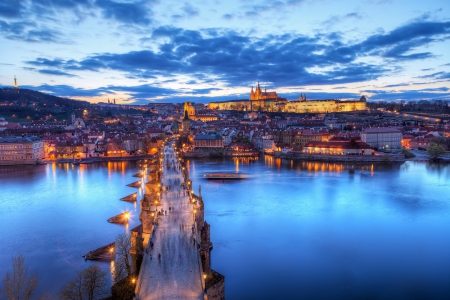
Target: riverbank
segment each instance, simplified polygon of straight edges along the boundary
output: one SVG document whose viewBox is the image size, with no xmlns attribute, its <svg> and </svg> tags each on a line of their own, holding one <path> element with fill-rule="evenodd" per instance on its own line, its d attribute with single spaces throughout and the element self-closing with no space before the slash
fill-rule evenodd
<svg viewBox="0 0 450 300">
<path fill-rule="evenodd" d="M 141 155 L 117 157 L 110 157 L 112 156 L 102 157 L 82 158 L 80 162 L 82 163 L 85 162 L 98 162 L 119 161 L 133 161 L 145 159 L 151 159 L 155 156 L 153 155 L 150 154 L 146 155 Z M 70 158 L 69 158 L 66 158 L 62 159 L 45 159 L 41 161 L 44 163 L 71 163 L 75 160 Z"/>
</svg>

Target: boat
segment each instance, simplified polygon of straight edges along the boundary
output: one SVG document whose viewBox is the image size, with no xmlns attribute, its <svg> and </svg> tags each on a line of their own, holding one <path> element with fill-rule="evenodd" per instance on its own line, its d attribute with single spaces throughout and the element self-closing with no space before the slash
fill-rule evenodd
<svg viewBox="0 0 450 300">
<path fill-rule="evenodd" d="M 203 178 L 210 180 L 237 180 L 249 178 L 250 177 L 246 174 L 240 173 L 208 173 L 203 175 Z"/>
</svg>

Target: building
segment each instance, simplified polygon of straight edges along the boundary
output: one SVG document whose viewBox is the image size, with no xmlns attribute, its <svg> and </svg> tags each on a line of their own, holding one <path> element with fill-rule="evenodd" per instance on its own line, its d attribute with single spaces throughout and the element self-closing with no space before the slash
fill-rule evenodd
<svg viewBox="0 0 450 300">
<path fill-rule="evenodd" d="M 12 136 L 8 137 L 0 137 L 0 165 L 28 164 L 35 164 L 40 162 L 44 157 L 44 144 L 43 140 L 37 137 L 21 137 Z"/>
<path fill-rule="evenodd" d="M 366 143 L 362 142 L 357 142 L 352 140 L 350 141 L 342 141 L 320 142 L 310 142 L 306 144 L 303 150 L 303 153 L 312 154 L 337 155 L 372 155 L 373 153 L 370 146 Z"/>
<path fill-rule="evenodd" d="M 258 82 L 255 92 L 252 87 L 249 100 L 239 100 L 212 102 L 208 104 L 209 108 L 220 110 L 256 111 L 279 112 L 304 113 L 324 113 L 345 112 L 366 110 L 366 99 L 364 95 L 357 101 L 344 101 L 332 99 L 322 100 L 307 100 L 305 95 L 300 95 L 299 100 L 288 101 L 284 98 L 279 97 L 276 92 L 267 92 L 265 88 L 263 92 Z"/>
<path fill-rule="evenodd" d="M 190 120 L 197 121 L 207 122 L 208 121 L 217 121 L 218 117 L 211 111 L 203 112 L 203 113 L 201 112 L 205 110 L 196 110 L 196 106 L 198 107 L 200 106 L 191 102 L 185 102 L 184 105 L 183 111 L 186 112 Z M 203 107 L 203 104 L 201 104 L 201 107 Z"/>
<path fill-rule="evenodd" d="M 400 149 L 402 146 L 402 132 L 396 128 L 386 127 L 382 127 L 378 128 L 368 128 L 361 132 L 361 141 L 367 143 L 373 148 L 380 150 L 388 151 L 394 149 Z"/>
<path fill-rule="evenodd" d="M 182 121 L 182 131 L 185 135 L 189 132 L 190 128 L 190 125 L 191 121 L 189 117 L 188 112 L 189 111 L 185 110 L 184 117 Z"/>
<path fill-rule="evenodd" d="M 263 93 L 262 90 L 261 90 L 259 82 L 258 83 L 254 92 L 253 87 L 251 88 L 250 97 L 250 101 L 264 100 L 271 99 L 277 99 L 279 98 L 276 92 L 275 91 L 271 92 L 267 92 L 266 88 L 265 88 Z"/>
<path fill-rule="evenodd" d="M 216 134 L 209 134 L 211 135 L 203 134 L 199 134 L 201 135 L 197 135 L 194 139 L 194 149 L 220 149 L 224 148 L 224 141 L 222 137 L 220 135 Z"/>
</svg>

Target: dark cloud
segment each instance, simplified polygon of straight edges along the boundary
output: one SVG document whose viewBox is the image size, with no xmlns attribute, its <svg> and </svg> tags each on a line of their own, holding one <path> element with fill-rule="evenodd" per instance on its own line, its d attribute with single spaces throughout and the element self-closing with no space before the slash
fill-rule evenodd
<svg viewBox="0 0 450 300">
<path fill-rule="evenodd" d="M 403 86 L 408 86 L 411 84 L 405 83 L 399 83 L 401 84 L 397 84 L 385 85 L 384 88 L 400 87 L 402 86 L 405 87 Z"/>
<path fill-rule="evenodd" d="M 70 74 L 62 71 L 56 70 L 45 69 L 41 69 L 41 70 L 37 71 L 42 74 L 53 75 L 61 76 L 72 77 L 76 77 L 76 75 Z"/>
<path fill-rule="evenodd" d="M 123 2 L 118 2 L 110 0 L 96 0 L 95 5 L 101 8 L 103 16 L 108 19 L 112 19 L 122 23 L 128 23 L 142 25 L 147 25 L 153 22 L 151 18 L 153 14 L 152 10 L 149 8 L 148 3 L 153 1 Z"/>
<path fill-rule="evenodd" d="M 18 18 L 22 16 L 22 13 L 24 9 L 24 0 L 2 0 L 0 3 L 0 15 L 1 17 L 10 18 Z"/>
<path fill-rule="evenodd" d="M 419 78 L 425 78 L 442 79 L 450 79 L 450 72 L 446 72 L 440 71 L 442 72 L 438 72 L 426 75 L 416 77 Z"/>
<path fill-rule="evenodd" d="M 8 22 L 0 20 L 0 32 L 5 38 L 13 40 L 18 40 L 28 42 L 39 42 L 62 43 L 66 43 L 68 42 L 60 31 L 39 26 L 35 21 L 31 21 Z"/>
<path fill-rule="evenodd" d="M 403 59 L 421 59 L 433 56 L 430 52 L 412 54 L 406 55 L 406 53 L 419 47 L 427 45 L 438 40 L 439 37 L 450 33 L 450 22 L 431 22 L 422 21 L 418 22 L 414 22 L 397 28 L 386 34 L 377 34 L 371 36 L 362 42 L 352 47 L 353 50 L 362 53 L 374 53 L 388 58 Z"/>
<path fill-rule="evenodd" d="M 337 40 L 338 32 L 333 40 L 328 35 L 319 34 L 313 37 L 288 34 L 259 37 L 248 37 L 230 30 L 218 29 L 211 29 L 199 31 L 181 29 L 170 26 L 157 27 L 152 33 L 151 39 L 163 42 L 157 51 L 151 50 L 132 51 L 127 53 L 102 53 L 92 55 L 80 60 L 69 60 L 38 58 L 26 63 L 47 70 L 57 70 L 65 73 L 80 70 L 100 71 L 109 69 L 124 72 L 128 78 L 144 79 L 177 75 L 188 75 L 202 82 L 213 82 L 217 77 L 228 86 L 248 85 L 257 80 L 283 86 L 296 85 L 307 85 L 340 84 L 368 81 L 396 72 L 398 68 L 390 59 L 409 60 L 431 57 L 431 53 L 412 53 L 410 52 L 435 41 L 450 31 L 450 22 L 420 22 L 402 26 L 388 33 L 373 35 L 359 43 L 349 45 Z M 389 59 L 387 64 L 372 64 L 358 62 L 358 58 L 370 56 Z M 427 76 L 437 79 L 448 79 L 448 73 L 442 72 Z"/>
</svg>

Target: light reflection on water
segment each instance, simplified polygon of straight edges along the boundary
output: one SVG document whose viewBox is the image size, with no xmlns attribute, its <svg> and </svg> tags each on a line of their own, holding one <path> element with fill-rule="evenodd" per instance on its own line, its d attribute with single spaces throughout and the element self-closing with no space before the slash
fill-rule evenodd
<svg viewBox="0 0 450 300">
<path fill-rule="evenodd" d="M 200 183 L 205 204 L 206 219 L 211 225 L 211 238 L 215 245 L 212 254 L 213 268 L 226 275 L 226 297 L 233 299 L 450 299 L 450 175 L 450 165 L 417 163 L 389 164 L 328 163 L 293 161 L 267 157 L 258 161 L 246 160 L 239 161 L 239 172 L 253 175 L 252 179 L 241 181 L 208 181 L 200 177 L 206 172 L 233 172 L 237 162 L 218 160 L 191 160 L 190 171 L 195 191 Z"/>
<path fill-rule="evenodd" d="M 417 295 L 418 299 L 450 299 L 450 293 L 450 217 L 450 167 L 442 164 L 409 163 L 388 165 L 303 162 L 267 157 L 257 160 L 250 159 L 228 160 L 194 160 L 186 162 L 196 191 L 201 184 L 205 203 L 206 219 L 211 225 L 211 237 L 214 247 L 212 254 L 213 268 L 226 275 L 226 291 L 228 299 L 407 299 Z M 116 235 L 138 225 L 139 205 L 119 201 L 120 198 L 137 191 L 140 200 L 144 190 L 131 188 L 125 185 L 138 179 L 131 176 L 138 171 L 134 162 L 111 162 L 79 166 L 56 164 L 42 166 L 0 167 L 0 216 L 2 223 L 0 234 L 0 265 L 9 267 L 11 255 L 21 252 L 25 254 L 31 269 L 37 269 L 44 285 L 54 292 L 78 271 L 90 265 L 81 258 L 82 254 L 113 241 Z M 204 172 L 240 172 L 253 175 L 251 179 L 240 181 L 208 181 L 201 178 Z M 107 223 L 106 219 L 126 210 L 133 212 L 129 227 Z M 111 263 L 101 263 L 105 270 L 114 268 Z"/>
<path fill-rule="evenodd" d="M 139 224 L 139 205 L 118 200 L 138 190 L 125 185 L 137 180 L 132 175 L 137 172 L 136 162 L 109 162 L 86 165 L 50 164 L 43 166 L 26 166 L 0 167 L 0 216 L 2 227 L 0 231 L 0 278 L 11 265 L 11 257 L 20 253 L 24 254 L 31 270 L 37 270 L 42 280 L 42 287 L 47 287 L 50 291 L 55 292 L 78 272 L 93 263 L 85 260 L 80 256 L 91 250 L 112 242 L 119 233 L 127 232 Z M 126 226 L 108 223 L 106 219 L 127 210 L 131 212 L 130 223 Z M 110 262 L 99 263 L 107 271 L 110 267 Z M 142 198 L 142 192 L 138 191 L 138 199 Z"/>
</svg>

